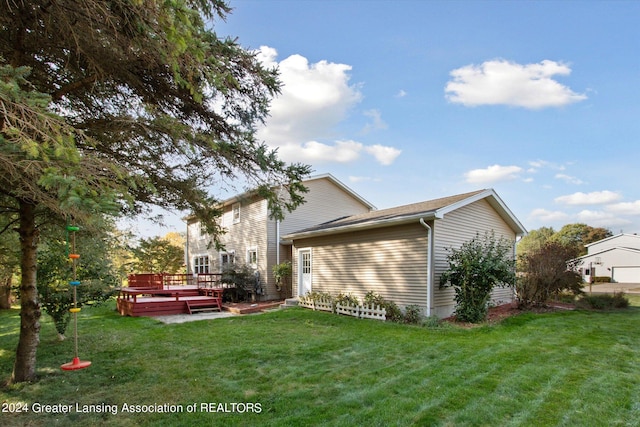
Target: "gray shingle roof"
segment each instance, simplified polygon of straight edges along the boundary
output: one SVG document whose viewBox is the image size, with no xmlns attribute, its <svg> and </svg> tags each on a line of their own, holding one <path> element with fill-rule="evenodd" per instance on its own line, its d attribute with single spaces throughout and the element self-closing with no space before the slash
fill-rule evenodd
<svg viewBox="0 0 640 427">
<path fill-rule="evenodd" d="M 418 216 L 428 216 L 435 213 L 439 210 L 447 207 L 479 194 L 488 190 L 480 190 L 442 198 L 385 209 L 365 213 L 336 219 L 322 224 L 292 233 L 288 236 L 282 236 L 286 238 L 303 234 L 313 234 L 316 232 L 328 231 L 337 229 L 354 227 L 360 225 L 373 224 L 383 222 L 389 222 L 400 221 L 405 218 L 412 218 Z"/>
</svg>

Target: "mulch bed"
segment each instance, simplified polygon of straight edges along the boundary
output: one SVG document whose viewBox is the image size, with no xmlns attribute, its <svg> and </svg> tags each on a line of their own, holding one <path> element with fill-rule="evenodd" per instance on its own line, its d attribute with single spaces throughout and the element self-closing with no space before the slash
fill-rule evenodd
<svg viewBox="0 0 640 427">
<path fill-rule="evenodd" d="M 457 321 L 456 316 L 449 317 L 441 320 L 463 327 L 476 327 L 481 325 L 498 323 L 506 318 L 528 312 L 543 313 L 553 312 L 563 310 L 574 310 L 576 305 L 558 302 L 552 302 L 544 306 L 536 307 L 531 307 L 524 309 L 519 308 L 516 302 L 505 304 L 499 306 L 491 307 L 488 312 L 487 319 L 481 323 L 475 324 Z"/>
</svg>

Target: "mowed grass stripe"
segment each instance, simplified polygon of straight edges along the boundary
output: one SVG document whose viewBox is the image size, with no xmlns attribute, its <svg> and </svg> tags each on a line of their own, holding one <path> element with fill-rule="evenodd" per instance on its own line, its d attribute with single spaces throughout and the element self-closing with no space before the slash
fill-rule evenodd
<svg viewBox="0 0 640 427">
<path fill-rule="evenodd" d="M 141 404 L 150 402 L 181 404 L 216 402 L 260 402 L 263 410 L 258 414 L 195 413 L 191 414 L 75 414 L 65 417 L 31 413 L 2 417 L 5 425 L 217 425 L 412 425 L 512 425 L 636 425 L 640 409 L 640 347 L 636 332 L 640 326 L 639 308 L 605 313 L 577 311 L 546 314 L 524 314 L 497 324 L 468 329 L 448 327 L 433 329 L 364 320 L 301 309 L 293 309 L 251 316 L 168 325 L 146 318 L 122 318 L 109 306 L 83 310 L 80 320 L 80 356 L 93 362 L 91 368 L 69 374 L 58 369 L 73 353 L 73 341 L 58 342 L 52 322 L 44 315 L 38 359 L 39 382 L 2 389 L 0 400 L 12 402 Z M 19 330 L 19 316 L 16 311 L 0 312 L 0 368 L 6 377 L 10 374 Z"/>
</svg>

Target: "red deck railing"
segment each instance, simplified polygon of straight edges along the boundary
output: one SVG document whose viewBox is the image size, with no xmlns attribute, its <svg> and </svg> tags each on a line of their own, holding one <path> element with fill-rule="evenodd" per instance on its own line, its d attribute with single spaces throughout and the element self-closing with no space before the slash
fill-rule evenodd
<svg viewBox="0 0 640 427">
<path fill-rule="evenodd" d="M 195 286 L 199 288 L 216 288 L 221 286 L 221 273 L 183 274 L 153 273 L 142 273 L 140 274 L 132 274 L 128 276 L 128 286 L 132 288 L 166 289 L 170 286 Z"/>
</svg>

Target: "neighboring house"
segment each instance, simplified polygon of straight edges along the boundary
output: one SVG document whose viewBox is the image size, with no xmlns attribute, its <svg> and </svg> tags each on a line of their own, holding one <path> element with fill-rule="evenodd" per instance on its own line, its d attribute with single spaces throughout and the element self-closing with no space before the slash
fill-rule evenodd
<svg viewBox="0 0 640 427">
<path fill-rule="evenodd" d="M 251 192 L 234 197 L 223 202 L 224 212 L 220 220 L 225 232 L 220 238 L 225 250 L 217 251 L 211 243 L 211 237 L 201 232 L 200 223 L 194 218 L 187 219 L 187 242 L 186 255 L 188 262 L 187 273 L 215 273 L 221 271 L 223 265 L 227 263 L 239 262 L 248 264 L 259 273 L 260 293 L 258 297 L 262 300 L 278 299 L 292 295 L 284 295 L 277 291 L 272 274 L 272 267 L 281 262 L 291 259 L 291 242 L 283 242 L 280 236 L 289 233 L 340 217 L 368 212 L 376 208 L 374 206 L 331 175 L 325 174 L 303 181 L 309 192 L 304 194 L 305 202 L 294 211 L 287 214 L 282 222 L 270 218 L 266 200 Z"/>
<path fill-rule="evenodd" d="M 596 277 L 609 277 L 612 282 L 623 283 L 640 283 L 640 236 L 633 234 L 619 234 L 585 245 L 587 249 L 587 254 L 579 258 L 582 262 L 580 267 L 581 273 L 585 282 L 589 282 Z"/>
<path fill-rule="evenodd" d="M 514 255 L 516 238 L 527 231 L 492 189 L 478 191 L 409 205 L 348 216 L 288 234 L 283 234 L 283 238 L 293 241 L 293 295 L 300 296 L 312 291 L 353 294 L 362 299 L 369 290 L 377 293 L 401 306 L 418 305 L 425 315 L 443 317 L 451 315 L 455 307 L 452 288 L 439 289 L 441 275 L 448 267 L 447 261 L 448 249 L 459 247 L 479 234 L 494 232 L 496 237 L 503 237 L 513 241 Z M 512 289 L 500 288 L 495 290 L 492 298 L 496 303 L 512 301 L 514 296 Z"/>
</svg>

